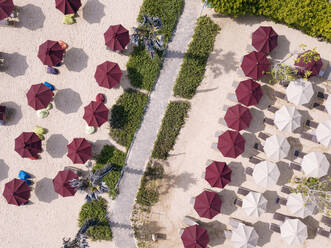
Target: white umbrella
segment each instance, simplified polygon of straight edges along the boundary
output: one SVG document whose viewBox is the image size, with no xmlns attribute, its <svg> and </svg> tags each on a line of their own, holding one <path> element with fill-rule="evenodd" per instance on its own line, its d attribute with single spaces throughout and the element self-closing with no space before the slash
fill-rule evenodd
<svg viewBox="0 0 331 248">
<path fill-rule="evenodd" d="M 253 216 L 258 217 L 263 213 L 265 213 L 267 205 L 267 201 L 261 193 L 255 192 L 249 192 L 244 198 L 242 207 L 248 216 Z"/>
<path fill-rule="evenodd" d="M 331 114 L 331 95 L 330 98 L 329 96 L 325 102 L 325 107 L 328 113 Z"/>
<path fill-rule="evenodd" d="M 274 161 L 278 161 L 287 156 L 290 149 L 290 145 L 285 137 L 276 134 L 271 136 L 266 139 L 264 147 L 264 151 L 269 158 Z"/>
<path fill-rule="evenodd" d="M 312 152 L 307 154 L 303 157 L 303 159 L 301 165 L 302 168 L 306 176 L 313 177 L 322 177 L 326 175 L 327 175 L 330 165 L 325 155 L 320 152 Z"/>
<path fill-rule="evenodd" d="M 254 170 L 252 175 L 254 179 L 256 184 L 266 188 L 272 186 L 276 184 L 279 178 L 280 174 L 280 172 L 276 164 L 273 163 L 269 161 L 263 161 L 255 165 Z"/>
<path fill-rule="evenodd" d="M 259 238 L 257 233 L 254 229 L 253 227 L 245 225 L 241 223 L 239 223 L 238 227 L 232 230 L 231 240 L 233 244 L 236 248 L 251 248 L 256 247 L 258 241 L 258 237 Z"/>
<path fill-rule="evenodd" d="M 308 216 L 313 214 L 314 210 L 316 205 L 312 202 L 306 202 L 304 199 L 302 194 L 300 193 L 292 193 L 288 195 L 286 206 L 290 213 L 298 217 L 304 218 Z"/>
<path fill-rule="evenodd" d="M 307 81 L 300 79 L 301 80 L 291 81 L 289 85 L 286 90 L 286 93 L 288 101 L 296 105 L 302 105 L 308 103 L 311 99 L 314 94 L 314 91 L 312 85 L 309 81 Z"/>
<path fill-rule="evenodd" d="M 282 106 L 280 109 L 275 112 L 274 122 L 277 127 L 280 131 L 286 131 L 291 132 L 301 126 L 301 121 L 302 117 L 300 113 L 298 112 L 294 106 Z"/>
<path fill-rule="evenodd" d="M 316 131 L 316 135 L 317 141 L 324 145 L 324 146 L 329 147 L 331 146 L 331 120 L 326 120 L 328 121 L 321 122 L 317 127 Z"/>
<path fill-rule="evenodd" d="M 307 239 L 308 235 L 307 230 L 307 226 L 302 222 L 298 219 L 286 219 L 284 223 L 280 226 L 282 239 L 288 244 L 292 246 L 293 245 L 300 245 Z"/>
</svg>

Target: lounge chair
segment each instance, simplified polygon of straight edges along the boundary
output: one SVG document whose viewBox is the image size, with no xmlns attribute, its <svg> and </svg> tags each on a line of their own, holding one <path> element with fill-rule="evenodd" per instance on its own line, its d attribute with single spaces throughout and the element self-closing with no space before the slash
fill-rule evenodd
<svg viewBox="0 0 331 248">
<path fill-rule="evenodd" d="M 306 154 L 306 153 L 298 151 L 299 150 L 295 150 L 294 152 L 294 156 L 296 157 L 303 158 Z"/>
<path fill-rule="evenodd" d="M 290 82 L 281 82 L 280 85 L 286 88 L 288 87 L 289 83 Z"/>
<path fill-rule="evenodd" d="M 274 121 L 272 119 L 265 117 L 263 120 L 263 122 L 270 125 L 274 125 Z"/>
<path fill-rule="evenodd" d="M 276 200 L 277 205 L 279 202 L 280 205 L 284 205 L 284 207 L 287 203 L 287 199 L 286 199 L 282 197 L 277 197 Z"/>
<path fill-rule="evenodd" d="M 239 83 L 240 82 L 234 81 L 233 80 L 232 86 L 236 88 L 238 87 Z"/>
<path fill-rule="evenodd" d="M 180 237 L 181 237 L 184 231 L 184 229 L 182 227 L 179 231 L 179 233 L 178 233 Z"/>
<path fill-rule="evenodd" d="M 275 96 L 281 99 L 285 99 L 284 100 L 286 99 L 286 95 L 284 93 L 277 91 L 275 91 L 274 94 Z"/>
<path fill-rule="evenodd" d="M 287 186 L 282 186 L 281 191 L 282 193 L 289 194 L 291 193 L 291 188 Z"/>
<path fill-rule="evenodd" d="M 331 233 L 320 227 L 319 226 L 316 232 L 317 234 L 327 238 L 331 238 Z"/>
<path fill-rule="evenodd" d="M 183 222 L 189 226 L 198 225 L 198 223 L 192 218 L 188 216 L 185 216 L 183 220 Z"/>
<path fill-rule="evenodd" d="M 252 169 L 254 168 L 248 167 L 245 169 L 245 173 L 251 176 L 252 176 L 254 170 Z"/>
<path fill-rule="evenodd" d="M 249 160 L 249 162 L 253 164 L 257 164 L 261 162 L 262 161 L 254 157 L 250 157 Z"/>
<path fill-rule="evenodd" d="M 224 229 L 224 234 L 226 239 L 231 239 L 232 233 L 231 231 L 225 230 Z"/>
<path fill-rule="evenodd" d="M 227 109 L 231 106 L 227 105 L 223 105 L 223 111 L 227 111 Z"/>
<path fill-rule="evenodd" d="M 302 138 L 309 140 L 313 142 L 318 143 L 315 135 L 314 135 L 307 133 L 302 133 L 301 135 L 301 139 Z"/>
<path fill-rule="evenodd" d="M 243 187 L 239 187 L 237 191 L 237 193 L 241 195 L 245 196 L 251 191 L 248 189 Z"/>
<path fill-rule="evenodd" d="M 291 162 L 290 164 L 290 168 L 294 170 L 301 171 L 301 166 L 298 164 Z"/>
<path fill-rule="evenodd" d="M 323 215 L 321 219 L 321 222 L 325 224 L 326 224 L 326 225 L 331 227 L 331 218 L 324 215 Z"/>
<path fill-rule="evenodd" d="M 201 177 L 202 179 L 206 179 L 205 178 L 206 173 L 204 172 L 202 172 Z"/>
<path fill-rule="evenodd" d="M 321 69 L 319 73 L 319 76 L 324 78 L 327 79 L 327 71 L 330 70 L 329 63 L 330 62 L 324 59 L 320 59 L 322 60 L 322 65 Z"/>
<path fill-rule="evenodd" d="M 327 96 L 324 95 L 324 93 L 319 91 L 318 93 L 317 91 L 317 97 L 321 99 L 323 99 L 327 97 Z"/>
<path fill-rule="evenodd" d="M 326 110 L 325 106 L 317 103 L 314 103 L 313 106 L 314 108 L 319 110 L 322 111 L 326 111 Z"/>
<path fill-rule="evenodd" d="M 216 131 L 214 135 L 214 137 L 218 137 L 223 134 L 223 132 L 217 131 Z"/>
<path fill-rule="evenodd" d="M 238 68 L 236 72 L 238 76 L 245 77 L 245 75 L 241 68 Z"/>
<path fill-rule="evenodd" d="M 234 200 L 234 205 L 241 207 L 242 207 L 242 205 L 243 203 L 241 199 L 237 198 Z"/>
<path fill-rule="evenodd" d="M 240 220 L 230 217 L 229 220 L 229 225 L 230 225 L 235 228 L 238 227 L 239 224 L 242 223 Z"/>
<path fill-rule="evenodd" d="M 315 122 L 310 120 L 306 120 L 305 125 L 309 127 L 316 128 L 317 128 L 318 124 L 318 123 Z"/>
<path fill-rule="evenodd" d="M 273 215 L 273 219 L 279 221 L 284 222 L 286 218 L 286 216 L 277 212 L 276 211 Z"/>
<path fill-rule="evenodd" d="M 246 47 L 246 51 L 249 53 L 250 52 L 256 51 L 256 49 L 250 44 L 249 43 Z"/>
<path fill-rule="evenodd" d="M 269 229 L 270 231 L 280 233 L 280 226 L 276 224 L 272 223 L 269 224 Z"/>
<path fill-rule="evenodd" d="M 217 143 L 212 143 L 211 146 L 212 149 L 217 150 L 218 150 L 217 145 Z"/>
<path fill-rule="evenodd" d="M 208 159 L 205 163 L 206 166 L 208 166 L 214 161 L 209 159 Z"/>
<path fill-rule="evenodd" d="M 273 112 L 271 113 L 275 113 L 278 109 L 276 107 L 269 105 L 268 107 L 268 111 Z"/>
<path fill-rule="evenodd" d="M 226 97 L 227 99 L 231 101 L 236 102 L 238 101 L 236 95 L 232 93 L 228 93 Z"/>
<path fill-rule="evenodd" d="M 59 73 L 58 69 L 48 66 L 46 72 L 50 74 L 54 74 L 55 75 Z"/>
<path fill-rule="evenodd" d="M 220 124 L 224 126 L 228 126 L 227 125 L 223 117 L 221 117 L 218 122 Z"/>
<path fill-rule="evenodd" d="M 263 148 L 258 144 L 260 143 L 254 143 L 253 148 L 258 151 L 263 152 Z"/>
<path fill-rule="evenodd" d="M 265 141 L 265 140 L 270 136 L 262 132 L 259 132 L 258 137 Z"/>
</svg>

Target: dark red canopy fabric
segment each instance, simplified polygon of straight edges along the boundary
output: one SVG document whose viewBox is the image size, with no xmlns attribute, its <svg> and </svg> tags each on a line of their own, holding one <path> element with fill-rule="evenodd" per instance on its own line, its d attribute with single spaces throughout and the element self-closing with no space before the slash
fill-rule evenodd
<svg viewBox="0 0 331 248">
<path fill-rule="evenodd" d="M 194 225 L 185 228 L 183 233 L 181 236 L 182 241 L 185 248 L 206 248 L 210 240 L 207 232 L 204 228 L 198 225 Z"/>
<path fill-rule="evenodd" d="M 220 213 L 221 209 L 222 202 L 218 194 L 214 192 L 208 191 L 203 191 L 202 193 L 198 195 L 195 199 L 194 208 L 200 217 L 211 219 L 215 216 Z"/>
<path fill-rule="evenodd" d="M 103 63 L 99 65 L 98 65 L 94 76 L 99 85 L 99 86 L 107 88 L 112 88 L 119 84 L 121 80 L 122 74 L 120 68 L 117 63 L 107 61 Z"/>
<path fill-rule="evenodd" d="M 73 14 L 77 12 L 81 6 L 81 0 L 55 0 L 56 6 L 56 8 L 60 10 L 63 14 L 67 15 L 68 14 Z"/>
<path fill-rule="evenodd" d="M 252 119 L 252 116 L 250 110 L 246 107 L 243 106 L 239 104 L 233 106 L 228 108 L 224 118 L 226 123 L 229 128 L 239 131 L 245 129 L 249 127 Z"/>
<path fill-rule="evenodd" d="M 237 98 L 239 102 L 247 106 L 250 106 L 258 104 L 263 95 L 263 93 L 260 84 L 251 79 L 241 81 L 235 91 L 236 95 Z"/>
<path fill-rule="evenodd" d="M 19 154 L 24 158 L 34 158 L 38 157 L 38 152 L 39 154 L 42 150 L 41 145 L 41 139 L 33 132 L 23 132 L 22 134 L 15 139 L 15 151 Z"/>
<path fill-rule="evenodd" d="M 299 61 L 297 62 L 295 62 L 296 69 L 298 69 L 298 73 L 302 76 L 304 76 L 306 71 L 310 71 L 311 73 L 309 76 L 309 77 L 319 75 L 319 73 L 321 69 L 323 64 L 321 58 L 315 61 L 312 57 L 311 59 L 305 61 L 304 57 L 301 55 L 304 55 L 306 53 L 311 53 L 312 51 L 310 50 L 303 53 L 298 56 Z M 316 56 L 319 56 L 318 52 L 317 54 L 316 52 Z"/>
<path fill-rule="evenodd" d="M 92 154 L 92 147 L 91 145 L 86 139 L 82 138 L 74 138 L 72 142 L 71 143 L 67 145 L 68 151 L 68 152 L 67 156 L 71 159 L 74 164 L 84 164 L 87 160 L 91 158 Z"/>
<path fill-rule="evenodd" d="M 241 134 L 237 131 L 228 130 L 218 137 L 218 148 L 223 155 L 223 156 L 228 157 L 235 158 L 237 157 L 244 152 L 245 148 L 245 140 Z"/>
<path fill-rule="evenodd" d="M 264 74 L 270 70 L 270 63 L 263 52 L 258 52 L 254 51 L 244 56 L 241 66 L 242 69 L 245 75 L 249 77 L 257 80 L 261 78 Z"/>
<path fill-rule="evenodd" d="M 213 187 L 224 188 L 227 184 L 231 182 L 231 180 L 232 170 L 228 167 L 226 163 L 224 162 L 213 161 L 206 169 L 205 174 L 205 180 Z"/>
<path fill-rule="evenodd" d="M 123 51 L 130 41 L 129 31 L 120 24 L 117 25 L 114 25 L 110 26 L 106 32 L 104 33 L 105 43 L 111 50 L 116 51 Z"/>
<path fill-rule="evenodd" d="M 258 52 L 262 52 L 266 54 L 268 54 L 277 46 L 278 42 L 278 35 L 273 29 L 271 26 L 260 26 L 257 30 L 253 32 L 252 37 L 252 45 Z"/>
<path fill-rule="evenodd" d="M 48 40 L 39 46 L 38 57 L 42 62 L 44 65 L 53 66 L 57 65 L 58 64 L 62 61 L 64 55 L 64 51 L 63 49 L 57 41 Z"/>
<path fill-rule="evenodd" d="M 66 170 L 60 171 L 59 171 L 56 176 L 53 180 L 53 184 L 55 192 L 59 194 L 64 197 L 70 196 L 74 196 L 76 192 L 76 189 L 70 185 L 70 181 L 73 179 L 77 179 L 78 177 L 76 173 L 69 169 Z"/>
<path fill-rule="evenodd" d="M 14 5 L 13 0 L 0 0 L 0 20 L 2 20 L 9 17 L 11 13 L 12 13 L 14 9 Z"/>
<path fill-rule="evenodd" d="M 108 121 L 108 117 L 109 111 L 105 105 L 101 102 L 91 101 L 90 104 L 84 107 L 84 114 L 83 118 L 87 123 L 90 126 L 99 127 L 104 123 Z"/>
<path fill-rule="evenodd" d="M 38 110 L 46 108 L 53 98 L 53 93 L 50 89 L 50 88 L 41 83 L 39 84 L 32 85 L 26 95 L 27 97 L 28 102 L 29 106 L 30 106 L 36 110 Z"/>
<path fill-rule="evenodd" d="M 17 179 L 14 179 L 9 182 L 5 184 L 3 195 L 9 204 L 11 204 L 19 206 L 25 204 L 29 201 L 31 189 L 25 181 Z"/>
</svg>

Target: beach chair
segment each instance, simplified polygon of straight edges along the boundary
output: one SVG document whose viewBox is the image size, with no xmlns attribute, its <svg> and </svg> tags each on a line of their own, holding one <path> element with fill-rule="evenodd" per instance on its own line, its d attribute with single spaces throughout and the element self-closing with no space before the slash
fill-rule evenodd
<svg viewBox="0 0 331 248">
<path fill-rule="evenodd" d="M 317 98 L 323 99 L 326 98 L 323 92 L 319 91 L 317 93 Z"/>
<path fill-rule="evenodd" d="M 261 162 L 261 160 L 258 160 L 260 159 L 254 157 L 250 157 L 249 160 L 249 162 L 253 164 L 257 164 Z"/>
<path fill-rule="evenodd" d="M 322 61 L 322 66 L 319 73 L 319 76 L 323 78 L 326 76 L 328 69 L 330 69 L 329 66 L 329 61 L 325 60 L 326 59 L 321 59 Z"/>
<path fill-rule="evenodd" d="M 232 232 L 228 230 L 224 230 L 224 234 L 226 239 L 231 239 L 232 233 Z"/>
<path fill-rule="evenodd" d="M 185 216 L 183 220 L 184 223 L 189 226 L 198 225 L 198 223 L 192 218 L 188 216 Z"/>
<path fill-rule="evenodd" d="M 298 151 L 299 150 L 295 150 L 293 154 L 295 157 L 303 158 L 306 154 L 306 153 Z"/>
<path fill-rule="evenodd" d="M 218 121 L 218 123 L 224 126 L 228 126 L 227 125 L 223 117 L 221 117 Z"/>
<path fill-rule="evenodd" d="M 316 137 L 317 136 L 307 133 L 303 133 L 299 136 L 301 136 L 301 138 L 312 141 L 313 142 L 318 143 Z"/>
<path fill-rule="evenodd" d="M 213 150 L 217 150 L 218 152 L 217 143 L 213 143 L 212 142 L 211 147 Z"/>
<path fill-rule="evenodd" d="M 251 191 L 248 189 L 243 187 L 239 187 L 237 191 L 237 193 L 241 195 L 245 196 Z"/>
<path fill-rule="evenodd" d="M 274 125 L 274 121 L 272 119 L 265 117 L 263 120 L 264 123 L 268 124 L 273 126 Z"/>
<path fill-rule="evenodd" d="M 178 233 L 180 237 L 181 237 L 184 231 L 184 229 L 182 227 L 179 231 L 179 233 Z"/>
<path fill-rule="evenodd" d="M 260 143 L 254 143 L 253 148 L 258 151 L 263 152 L 263 147 L 258 144 Z"/>
<path fill-rule="evenodd" d="M 246 51 L 249 53 L 250 52 L 256 51 L 256 49 L 250 44 L 249 43 L 246 47 Z"/>
<path fill-rule="evenodd" d="M 223 105 L 223 106 L 222 110 L 226 112 L 227 110 L 230 106 L 228 105 Z"/>
<path fill-rule="evenodd" d="M 209 159 L 208 159 L 205 163 L 206 166 L 208 166 L 214 161 Z"/>
<path fill-rule="evenodd" d="M 324 229 L 320 227 L 318 227 L 316 233 L 321 236 L 328 238 L 331 238 L 331 233 L 328 231 L 327 231 Z"/>
<path fill-rule="evenodd" d="M 280 233 L 281 231 L 280 230 L 280 226 L 276 224 L 272 223 L 270 223 L 269 226 L 269 230 L 273 232 Z"/>
<path fill-rule="evenodd" d="M 317 128 L 318 125 L 319 124 L 311 120 L 306 120 L 305 125 L 309 127 L 316 128 Z"/>
<path fill-rule="evenodd" d="M 83 176 L 84 172 L 82 169 L 76 167 L 70 166 L 65 166 L 64 169 L 67 170 L 69 169 L 76 173 L 79 177 L 82 176 Z"/>
<path fill-rule="evenodd" d="M 234 205 L 241 207 L 242 207 L 242 205 L 243 203 L 241 199 L 237 198 L 234 200 Z"/>
<path fill-rule="evenodd" d="M 57 75 L 59 72 L 59 70 L 55 68 L 48 66 L 46 71 L 48 74 L 52 74 Z"/>
<path fill-rule="evenodd" d="M 287 199 L 286 199 L 282 197 L 277 197 L 276 200 L 277 205 L 279 203 L 281 205 L 282 205 L 286 206 L 287 202 Z"/>
<path fill-rule="evenodd" d="M 245 173 L 248 175 L 252 176 L 254 170 L 252 169 L 254 168 L 248 167 L 245 169 Z"/>
<path fill-rule="evenodd" d="M 236 88 L 239 86 L 239 82 L 237 81 L 233 81 L 232 86 Z"/>
<path fill-rule="evenodd" d="M 192 197 L 189 202 L 191 206 L 192 205 L 193 206 L 195 202 L 195 197 Z"/>
<path fill-rule="evenodd" d="M 265 141 L 265 140 L 270 136 L 262 132 L 259 132 L 258 137 L 263 140 Z"/>
<path fill-rule="evenodd" d="M 284 100 L 286 99 L 286 95 L 284 93 L 277 91 L 275 91 L 274 94 L 275 96 L 281 99 L 285 99 Z"/>
<path fill-rule="evenodd" d="M 229 225 L 233 226 L 231 227 L 237 228 L 238 227 L 240 223 L 243 223 L 239 220 L 231 217 L 229 219 Z"/>
<path fill-rule="evenodd" d="M 286 88 L 288 87 L 289 83 L 290 82 L 280 82 L 280 85 Z"/>
<path fill-rule="evenodd" d="M 268 106 L 268 111 L 273 112 L 271 113 L 275 113 L 278 109 L 275 107 L 271 105 Z"/>
<path fill-rule="evenodd" d="M 289 194 L 291 193 L 291 188 L 287 186 L 282 186 L 281 191 L 282 193 Z"/>
<path fill-rule="evenodd" d="M 217 138 L 221 135 L 223 134 L 223 132 L 217 131 L 216 131 L 214 135 L 214 137 L 218 137 Z"/>
<path fill-rule="evenodd" d="M 326 109 L 325 106 L 317 103 L 314 103 L 313 106 L 314 108 L 320 110 L 320 111 L 324 111 L 325 113 Z"/>
<path fill-rule="evenodd" d="M 227 99 L 231 101 L 236 102 L 238 101 L 236 95 L 232 93 L 228 93 L 226 97 Z"/>
<path fill-rule="evenodd" d="M 301 171 L 301 166 L 298 164 L 291 162 L 290 164 L 290 168 L 294 170 Z"/>
<path fill-rule="evenodd" d="M 243 77 L 245 77 L 245 75 L 241 68 L 238 68 L 236 71 L 237 75 Z"/>
<path fill-rule="evenodd" d="M 331 218 L 324 215 L 323 215 L 321 219 L 321 222 L 330 227 L 331 227 Z"/>
<path fill-rule="evenodd" d="M 273 219 L 279 221 L 284 222 L 286 218 L 286 216 L 277 212 L 276 211 L 273 215 Z"/>
<path fill-rule="evenodd" d="M 205 179 L 205 177 L 206 173 L 204 172 L 201 173 L 201 178 L 204 179 Z"/>
</svg>

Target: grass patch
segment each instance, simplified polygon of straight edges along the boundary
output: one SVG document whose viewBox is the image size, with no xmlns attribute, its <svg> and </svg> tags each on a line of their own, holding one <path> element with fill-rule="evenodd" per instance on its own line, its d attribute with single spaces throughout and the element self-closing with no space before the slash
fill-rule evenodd
<svg viewBox="0 0 331 248">
<path fill-rule="evenodd" d="M 197 21 L 196 27 L 194 32 L 193 39 L 190 43 L 188 49 L 185 53 L 183 63 L 182 65 L 174 87 L 174 95 L 189 99 L 191 99 L 195 93 L 197 88 L 201 82 L 203 78 L 205 71 L 206 64 L 210 53 L 212 52 L 214 45 L 215 38 L 217 34 L 219 29 L 218 25 L 213 22 L 210 18 L 206 16 L 201 16 Z"/>
</svg>

